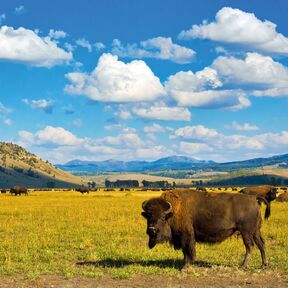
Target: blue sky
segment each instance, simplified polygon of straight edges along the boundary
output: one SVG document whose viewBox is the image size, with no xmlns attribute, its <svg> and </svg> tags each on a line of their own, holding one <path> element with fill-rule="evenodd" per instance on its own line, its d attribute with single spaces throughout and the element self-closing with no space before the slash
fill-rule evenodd
<svg viewBox="0 0 288 288">
<path fill-rule="evenodd" d="M 11 1 L 1 1 L 0 12 L 0 141 L 12 141 L 54 163 L 63 163 L 72 159 L 95 160 L 117 159 L 122 160 L 152 160 L 176 154 L 205 160 L 230 161 L 287 153 L 288 135 L 287 119 L 288 93 L 288 33 L 286 12 L 288 7 L 287 1 L 176 1 L 134 1 L 130 0 L 76 1 Z"/>
</svg>

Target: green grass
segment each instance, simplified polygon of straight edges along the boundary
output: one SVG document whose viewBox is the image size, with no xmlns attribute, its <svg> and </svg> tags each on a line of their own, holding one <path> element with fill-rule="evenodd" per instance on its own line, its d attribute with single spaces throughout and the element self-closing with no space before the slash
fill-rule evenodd
<svg viewBox="0 0 288 288">
<path fill-rule="evenodd" d="M 28 196 L 17 197 L 8 195 L 0 195 L 0 275 L 21 276 L 28 279 L 34 279 L 41 275 L 57 274 L 68 277 L 79 276 L 96 278 L 108 274 L 117 279 L 123 279 L 128 278 L 138 273 L 145 274 L 160 274 L 179 275 L 179 269 L 182 264 L 182 251 L 176 251 L 167 245 L 158 245 L 152 250 L 147 249 L 146 222 L 140 215 L 142 201 L 149 198 L 149 193 L 138 192 L 130 194 L 117 192 L 108 192 L 100 194 L 96 192 L 89 195 L 81 195 L 74 192 L 35 192 Z M 269 264 L 272 271 L 288 274 L 288 203 L 272 203 L 272 217 L 263 223 L 262 230 L 266 241 Z M 245 250 L 241 238 L 233 237 L 220 244 L 214 245 L 197 244 L 197 258 L 202 261 L 198 262 L 195 266 L 215 269 L 222 267 L 237 268 L 242 258 Z M 260 253 L 255 249 L 248 266 L 248 271 L 257 272 L 261 266 Z"/>
</svg>

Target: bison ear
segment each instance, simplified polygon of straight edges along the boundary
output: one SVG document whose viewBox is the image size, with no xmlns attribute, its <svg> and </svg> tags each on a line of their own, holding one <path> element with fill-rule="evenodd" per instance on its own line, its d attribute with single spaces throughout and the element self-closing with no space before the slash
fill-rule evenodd
<svg viewBox="0 0 288 288">
<path fill-rule="evenodd" d="M 142 212 L 141 215 L 145 218 L 147 219 L 148 217 L 148 213 L 146 212 Z"/>
</svg>

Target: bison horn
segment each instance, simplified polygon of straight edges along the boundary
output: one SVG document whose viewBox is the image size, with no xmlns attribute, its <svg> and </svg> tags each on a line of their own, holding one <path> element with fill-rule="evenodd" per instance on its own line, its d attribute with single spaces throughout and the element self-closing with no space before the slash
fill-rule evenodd
<svg viewBox="0 0 288 288">
<path fill-rule="evenodd" d="M 165 212 L 165 214 L 167 214 L 171 212 L 172 212 L 172 206 L 170 202 L 166 201 L 166 202 L 169 206 L 169 207 Z"/>
<path fill-rule="evenodd" d="M 146 207 L 147 202 L 148 204 L 148 200 L 147 200 L 143 202 L 142 205 L 143 210 L 146 211 L 145 207 Z"/>
</svg>

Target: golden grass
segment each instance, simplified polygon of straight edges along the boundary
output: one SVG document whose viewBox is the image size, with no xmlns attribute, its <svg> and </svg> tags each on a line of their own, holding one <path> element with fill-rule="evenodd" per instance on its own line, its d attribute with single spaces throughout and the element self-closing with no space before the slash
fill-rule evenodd
<svg viewBox="0 0 288 288">
<path fill-rule="evenodd" d="M 167 245 L 159 245 L 150 251 L 147 247 L 146 224 L 141 215 L 141 202 L 147 199 L 161 194 L 157 192 L 103 192 L 91 192 L 89 196 L 74 192 L 33 192 L 28 197 L 24 196 L 17 197 L 8 195 L 0 195 L 0 275 L 22 276 L 32 279 L 40 275 L 55 274 L 69 276 L 99 277 L 108 273 L 117 278 L 126 278 L 136 273 L 149 274 L 162 274 L 177 275 L 182 264 L 182 251 L 176 251 Z M 263 233 L 266 240 L 269 263 L 272 270 L 276 272 L 288 273 L 288 203 L 272 203 L 272 217 L 263 223 Z M 204 261 L 197 264 L 206 267 L 226 267 L 237 268 L 245 252 L 241 238 L 233 237 L 220 244 L 212 245 L 197 244 L 197 259 Z M 255 250 L 249 264 L 249 271 L 258 271 L 261 264 L 259 252 Z"/>
</svg>

